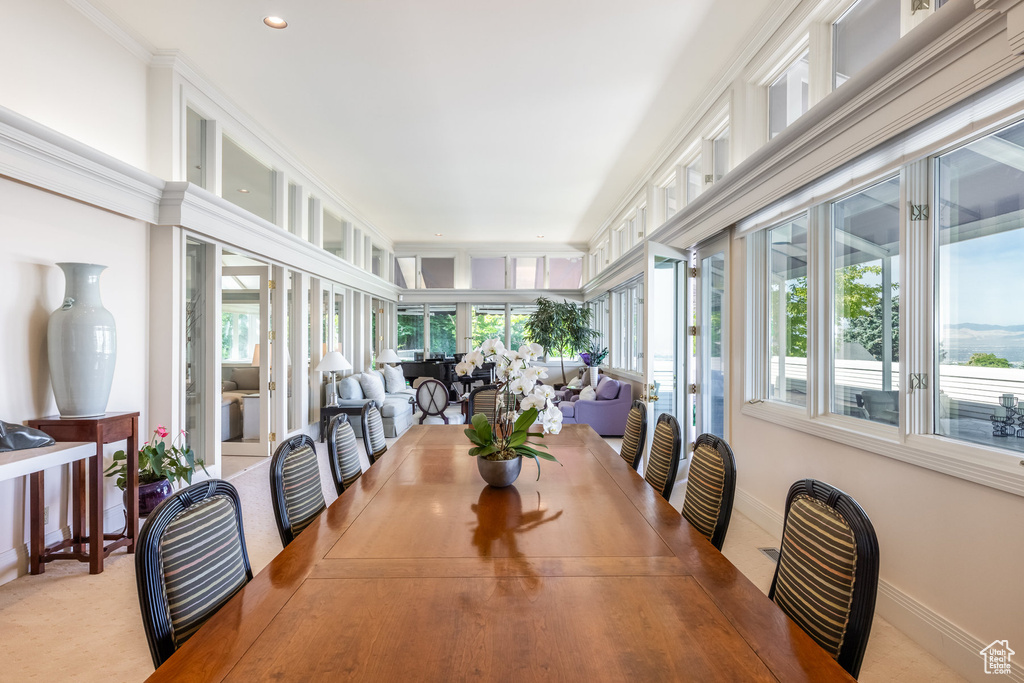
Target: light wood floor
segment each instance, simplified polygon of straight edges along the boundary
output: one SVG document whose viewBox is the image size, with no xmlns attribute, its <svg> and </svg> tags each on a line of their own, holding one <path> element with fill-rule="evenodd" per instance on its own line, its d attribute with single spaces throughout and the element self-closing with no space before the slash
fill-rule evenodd
<svg viewBox="0 0 1024 683">
<path fill-rule="evenodd" d="M 49 565 L 44 576 L 24 576 L 0 587 L 0 680 L 25 681 L 61 679 L 79 681 L 142 681 L 153 669 L 140 618 L 136 590 L 133 558 L 119 550 L 106 561 L 104 573 L 91 577 L 83 563 L 57 563 Z M 876 617 L 860 678 L 865 683 L 892 681 L 942 683 L 964 680 L 883 619 Z M 245 538 L 253 570 L 258 573 L 281 549 L 269 496 L 267 461 L 260 463 L 237 463 L 239 471 L 230 477 L 242 500 Z M 778 546 L 778 541 L 741 514 L 734 512 L 723 553 L 756 585 L 767 593 L 775 567 L 756 548 Z M 336 498 L 330 481 L 325 449 L 318 443 L 325 497 L 329 503 Z M 673 506 L 681 507 L 678 493 L 673 495 Z M 619 439 L 607 440 L 617 450 Z"/>
</svg>

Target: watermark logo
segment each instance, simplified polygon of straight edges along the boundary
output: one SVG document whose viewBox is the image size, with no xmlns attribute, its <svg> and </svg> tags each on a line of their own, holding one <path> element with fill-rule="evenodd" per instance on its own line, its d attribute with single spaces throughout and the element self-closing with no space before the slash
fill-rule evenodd
<svg viewBox="0 0 1024 683">
<path fill-rule="evenodd" d="M 984 657 L 985 669 L 985 674 L 1011 674 L 1011 664 L 1010 657 L 1016 653 L 1009 646 L 1007 640 L 996 640 L 980 651 L 980 654 Z"/>
</svg>

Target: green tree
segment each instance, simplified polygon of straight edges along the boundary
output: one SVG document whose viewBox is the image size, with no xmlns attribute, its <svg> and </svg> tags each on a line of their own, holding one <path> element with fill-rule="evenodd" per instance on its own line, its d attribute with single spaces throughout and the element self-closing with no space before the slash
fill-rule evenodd
<svg viewBox="0 0 1024 683">
<path fill-rule="evenodd" d="M 880 301 L 872 307 L 870 314 L 850 319 L 842 337 L 843 341 L 858 343 L 870 353 L 876 360 L 880 361 L 884 360 L 883 330 L 882 326 L 883 316 L 882 305 Z M 899 295 L 892 296 L 891 331 L 892 358 L 893 362 L 899 362 Z"/>
<path fill-rule="evenodd" d="M 565 376 L 564 359 L 567 355 L 571 357 L 588 348 L 599 333 L 590 327 L 592 309 L 564 300 L 561 304 L 541 296 L 536 301 L 537 310 L 530 315 L 526 322 L 525 329 L 527 339 L 544 347 L 546 354 L 550 356 L 554 354 L 559 355 L 563 379 Z"/>
<path fill-rule="evenodd" d="M 473 317 L 473 346 L 478 347 L 486 340 L 492 338 L 497 338 L 504 342 L 505 334 L 505 319 L 504 314 L 494 313 L 476 313 Z"/>
<path fill-rule="evenodd" d="M 454 354 L 456 349 L 456 312 L 446 313 L 431 313 L 430 318 L 430 341 L 431 353 L 447 356 Z"/>
<path fill-rule="evenodd" d="M 1007 359 L 995 356 L 993 353 L 973 353 L 970 357 L 966 364 L 967 366 L 1006 368 L 1011 368 L 1012 366 Z"/>
</svg>

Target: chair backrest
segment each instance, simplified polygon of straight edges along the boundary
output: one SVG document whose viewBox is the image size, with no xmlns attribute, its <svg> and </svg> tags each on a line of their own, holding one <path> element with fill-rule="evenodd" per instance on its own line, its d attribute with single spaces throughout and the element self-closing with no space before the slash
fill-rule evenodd
<svg viewBox="0 0 1024 683">
<path fill-rule="evenodd" d="M 157 668 L 198 630 L 212 615 L 253 578 L 246 550 L 239 497 L 235 488 L 224 480 L 212 479 L 196 483 L 169 496 L 148 517 L 139 534 L 135 555 L 138 595 L 146 634 L 154 664 Z"/>
<path fill-rule="evenodd" d="M 339 496 L 361 476 L 362 472 L 355 434 L 345 415 L 340 413 L 332 419 L 328 429 L 327 444 L 332 476 Z"/>
<path fill-rule="evenodd" d="M 647 410 L 646 403 L 635 399 L 627 416 L 626 426 L 623 434 L 620 452 L 621 457 L 636 471 L 642 458 L 646 442 L 647 424 Z"/>
<path fill-rule="evenodd" d="M 419 420 L 419 424 L 423 424 L 424 420 L 429 416 L 438 416 L 442 418 L 445 424 L 448 424 L 448 419 L 444 412 L 447 407 L 449 395 L 447 387 L 440 380 L 430 379 L 420 384 L 416 391 L 416 402 L 422 413 Z"/>
<path fill-rule="evenodd" d="M 469 415 L 470 421 L 478 413 L 483 413 L 492 424 L 496 418 L 498 390 L 496 385 L 488 384 L 474 389 L 469 396 Z"/>
<path fill-rule="evenodd" d="M 838 489 L 820 481 L 806 479 L 794 483 L 787 496 L 785 521 L 779 560 L 769 595 L 782 609 L 854 678 L 858 676 L 871 628 L 876 597 L 879 567 L 879 549 L 873 526 L 864 511 L 854 499 Z"/>
<path fill-rule="evenodd" d="M 711 434 L 702 434 L 696 439 L 694 452 L 690 464 L 682 515 L 718 549 L 722 549 L 731 517 L 736 483 L 736 469 L 734 455 L 731 448 L 723 439 Z"/>
<path fill-rule="evenodd" d="M 383 422 L 379 408 L 375 401 L 369 401 L 363 408 L 361 412 L 361 424 L 365 450 L 370 464 L 374 464 L 387 450 Z"/>
<path fill-rule="evenodd" d="M 658 419 L 654 432 L 650 454 L 644 476 L 645 480 L 661 493 L 666 500 L 670 498 L 677 474 L 680 455 L 681 441 L 679 425 L 675 418 L 667 413 L 663 413 Z"/>
<path fill-rule="evenodd" d="M 294 437 L 280 444 L 273 456 L 270 465 L 270 487 L 275 516 L 282 542 L 285 547 L 303 530 L 313 522 L 326 507 L 322 489 L 314 442 L 308 435 Z"/>
</svg>

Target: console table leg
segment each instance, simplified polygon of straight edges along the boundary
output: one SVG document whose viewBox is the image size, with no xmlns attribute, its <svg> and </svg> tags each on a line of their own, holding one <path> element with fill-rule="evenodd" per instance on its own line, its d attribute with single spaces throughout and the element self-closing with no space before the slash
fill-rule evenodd
<svg viewBox="0 0 1024 683">
<path fill-rule="evenodd" d="M 127 553 L 133 553 L 135 549 L 135 542 L 138 535 L 139 524 L 138 503 L 138 417 L 133 417 L 131 434 L 128 440 L 127 457 L 126 508 L 127 516 L 125 533 L 130 539 L 127 549 Z"/>
<path fill-rule="evenodd" d="M 86 463 L 82 460 L 76 460 L 72 465 L 71 487 L 72 491 L 72 525 L 73 551 L 79 553 L 84 552 L 84 544 L 86 537 L 86 530 L 85 521 L 87 516 L 86 503 L 86 480 L 85 473 Z"/>
<path fill-rule="evenodd" d="M 102 572 L 103 568 L 104 544 L 103 529 L 103 469 L 102 465 L 103 443 L 102 425 L 97 432 L 96 454 L 89 459 L 89 483 L 90 487 L 89 506 L 89 540 L 90 574 L 97 574 Z"/>
<path fill-rule="evenodd" d="M 45 564 L 41 561 L 45 548 L 45 532 L 43 516 L 44 484 L 43 472 L 31 472 L 29 477 L 30 509 L 30 574 L 44 574 Z"/>
</svg>

